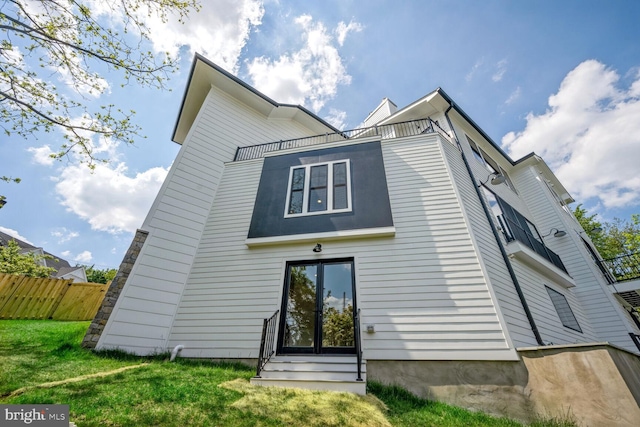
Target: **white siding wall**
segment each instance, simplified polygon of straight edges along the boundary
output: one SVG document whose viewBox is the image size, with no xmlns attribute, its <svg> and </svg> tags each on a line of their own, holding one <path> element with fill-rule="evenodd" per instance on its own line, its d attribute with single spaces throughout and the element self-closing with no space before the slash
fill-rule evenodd
<svg viewBox="0 0 640 427">
<path fill-rule="evenodd" d="M 543 341 L 557 344 L 564 343 L 587 342 L 597 341 L 597 336 L 582 306 L 574 293 L 538 271 L 516 259 L 511 259 L 511 264 Z M 478 238 L 483 256 L 500 302 L 500 307 L 509 326 L 509 331 L 517 347 L 537 345 L 512 281 L 507 272 L 504 261 L 495 242 L 495 238 L 486 224 L 486 216 L 479 205 L 475 191 L 471 189 L 465 199 L 464 205 L 475 222 L 474 230 Z M 503 157 L 494 154 L 492 157 L 509 175 L 516 187 L 517 193 L 504 184 L 494 186 L 489 183 L 485 184 L 487 188 L 499 196 L 535 224 L 541 234 L 545 234 L 553 227 L 564 229 L 563 226 L 533 214 L 532 210 L 539 212 L 553 211 L 556 216 L 558 212 L 550 208 L 548 201 L 531 197 L 532 189 L 531 182 L 525 180 L 522 169 L 516 172 Z M 563 326 L 555 310 L 544 286 L 545 284 L 565 295 L 584 333 L 577 332 Z M 490 172 L 474 157 L 466 138 L 467 133 L 486 152 L 490 153 L 489 147 L 483 147 L 484 140 L 472 130 L 461 125 L 457 133 L 476 179 L 486 182 Z M 450 157 L 451 164 L 458 162 L 459 153 L 455 152 Z M 544 240 L 554 252 L 548 237 Z M 458 187 L 465 185 L 462 180 Z M 506 244 L 505 239 L 501 237 L 502 243 Z M 468 176 L 465 170 L 462 176 Z"/>
<path fill-rule="evenodd" d="M 445 146 L 448 161 L 466 213 L 472 229 L 481 258 L 498 301 L 500 309 L 508 326 L 508 330 L 515 347 L 538 345 L 536 341 L 515 288 L 488 222 L 487 218 L 458 150 L 452 146 Z M 467 158 L 477 178 L 484 181 L 489 172 L 481 164 L 474 159 L 465 141 L 458 130 L 459 137 L 466 150 Z M 493 188 L 501 196 L 508 197 L 511 190 L 504 185 L 496 186 L 506 188 Z"/>
<path fill-rule="evenodd" d="M 568 329 L 548 331 L 549 340 L 558 343 L 580 341 L 606 341 L 635 352 L 637 349 L 628 335 L 628 330 L 633 330 L 628 319 L 620 310 L 619 304 L 615 301 L 600 271 L 591 259 L 582 242 L 579 233 L 581 229 L 573 217 L 563 210 L 550 193 L 539 174 L 534 167 L 527 167 L 518 173 L 518 183 L 523 189 L 522 195 L 542 233 L 546 234 L 552 227 L 567 231 L 567 236 L 556 238 L 552 236 L 545 238 L 548 247 L 560 255 L 568 271 L 576 283 L 576 287 L 568 290 L 557 289 L 566 296 L 585 333 L 577 338 L 572 334 L 567 335 Z M 544 304 L 549 302 L 546 293 L 539 302 Z M 545 316 L 550 314 L 540 306 L 540 315 Z M 586 331 L 583 322 L 589 325 Z M 586 319 L 581 321 L 579 315 Z"/>
<path fill-rule="evenodd" d="M 96 348 L 120 348 L 140 354 L 145 354 L 165 350 L 170 328 L 214 198 L 223 169 L 224 162 L 232 160 L 237 147 L 290 138 L 307 136 L 313 133 L 296 122 L 288 120 L 269 120 L 216 88 L 212 88 L 171 169 L 142 227 L 150 232 Z"/>
<path fill-rule="evenodd" d="M 333 241 L 324 241 L 321 254 L 312 253 L 313 244 L 289 244 L 249 248 L 245 244 L 261 170 L 262 161 L 227 163 L 175 320 L 168 345 L 185 344 L 184 356 L 191 357 L 257 357 L 262 321 L 281 306 L 286 261 L 355 257 L 357 300 L 362 312 L 362 325 L 375 324 L 376 333 L 363 335 L 364 356 L 369 359 L 473 359 L 480 360 L 513 359 L 517 357 L 505 337 L 446 167 L 439 137 L 431 135 L 383 142 L 383 153 L 396 232 L 396 237 Z"/>
</svg>

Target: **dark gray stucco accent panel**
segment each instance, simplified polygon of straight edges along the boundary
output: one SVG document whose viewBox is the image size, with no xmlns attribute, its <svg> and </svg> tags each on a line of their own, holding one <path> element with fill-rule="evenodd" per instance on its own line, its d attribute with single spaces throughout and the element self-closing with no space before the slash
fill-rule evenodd
<svg viewBox="0 0 640 427">
<path fill-rule="evenodd" d="M 309 151 L 265 158 L 249 231 L 248 238 L 256 238 L 361 229 L 393 226 L 393 221 L 380 142 L 373 142 Z M 344 213 L 326 214 L 289 218 L 284 217 L 290 167 L 299 165 L 310 164 L 344 159 L 349 159 L 351 163 L 352 211 Z"/>
</svg>

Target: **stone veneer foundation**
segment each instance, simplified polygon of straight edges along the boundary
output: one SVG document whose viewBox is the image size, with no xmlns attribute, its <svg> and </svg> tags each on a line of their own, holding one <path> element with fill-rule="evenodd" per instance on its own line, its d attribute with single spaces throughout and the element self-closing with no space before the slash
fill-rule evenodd
<svg viewBox="0 0 640 427">
<path fill-rule="evenodd" d="M 83 340 L 82 345 L 84 348 L 93 349 L 95 348 L 121 292 L 140 252 L 148 235 L 147 231 L 138 229 L 130 246 L 125 255 L 117 273 L 107 291 L 104 298 L 101 306 L 93 320 Z"/>
</svg>

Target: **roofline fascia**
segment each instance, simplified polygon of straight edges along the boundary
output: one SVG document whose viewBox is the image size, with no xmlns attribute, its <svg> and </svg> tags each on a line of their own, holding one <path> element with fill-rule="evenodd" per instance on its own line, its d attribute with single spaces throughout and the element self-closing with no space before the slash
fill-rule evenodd
<svg viewBox="0 0 640 427">
<path fill-rule="evenodd" d="M 212 68 L 219 73 L 263 99 L 277 108 L 282 107 L 298 108 L 305 113 L 331 129 L 335 132 L 341 132 L 341 130 L 336 128 L 312 112 L 301 105 L 285 104 L 278 103 L 242 80 L 220 67 L 199 53 L 195 53 L 187 81 L 184 89 L 181 103 L 172 134 L 171 140 L 179 144 L 175 139 L 179 121 L 183 112 L 189 87 L 193 78 L 196 66 L 198 61 L 202 61 L 206 65 Z"/>
<path fill-rule="evenodd" d="M 515 161 L 483 130 L 480 127 L 463 109 L 459 107 L 451 97 L 439 86 L 435 91 L 441 95 L 453 108 L 456 111 L 486 140 L 503 156 L 514 166 L 517 162 Z"/>
</svg>

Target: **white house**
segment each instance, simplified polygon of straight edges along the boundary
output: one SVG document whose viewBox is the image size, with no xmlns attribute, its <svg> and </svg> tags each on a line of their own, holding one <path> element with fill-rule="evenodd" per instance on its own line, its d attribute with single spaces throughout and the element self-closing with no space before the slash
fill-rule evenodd
<svg viewBox="0 0 640 427">
<path fill-rule="evenodd" d="M 70 279 L 76 282 L 87 282 L 86 272 L 83 266 L 71 266 L 68 261 L 44 251 L 42 247 L 36 247 L 15 237 L 0 231 L 0 246 L 6 246 L 12 240 L 16 242 L 23 254 L 32 253 L 38 257 L 38 263 L 46 267 L 50 267 L 54 269 L 51 277 L 62 279 Z"/>
<path fill-rule="evenodd" d="M 528 411 L 552 408 L 539 399 L 542 363 L 553 362 L 556 377 L 564 375 L 580 364 L 587 366 L 595 355 L 616 354 L 606 361 L 624 382 L 635 381 L 613 405 L 637 405 L 626 412 L 637 417 L 640 379 L 630 379 L 625 367 L 639 367 L 638 321 L 626 310 L 631 307 L 619 294 L 587 236 L 566 205 L 574 200 L 542 159 L 534 153 L 514 161 L 440 88 L 401 109 L 386 98 L 365 120 L 362 130 L 340 131 L 302 107 L 277 103 L 202 57 L 196 55 L 173 136 L 181 149 L 137 237 L 139 245 L 121 271 L 86 339 L 88 347 L 124 349 L 140 355 L 182 349 L 181 357 L 258 361 L 263 342 L 263 366 L 253 382 L 265 385 L 296 385 L 364 393 L 366 378 L 401 384 L 418 394 L 526 418 Z M 571 381 L 572 395 L 593 394 L 589 386 Z M 640 281 L 624 284 L 625 292 L 637 292 Z M 511 396 L 508 404 L 496 403 L 498 396 Z M 615 375 L 603 370 L 588 375 Z"/>
</svg>

